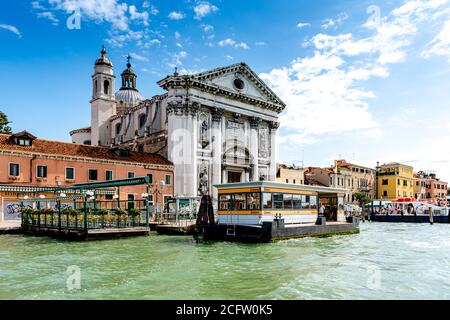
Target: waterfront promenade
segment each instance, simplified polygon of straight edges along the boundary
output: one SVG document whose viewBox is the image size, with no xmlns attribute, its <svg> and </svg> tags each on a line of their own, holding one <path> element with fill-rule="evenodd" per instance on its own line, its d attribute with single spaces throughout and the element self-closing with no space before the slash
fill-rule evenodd
<svg viewBox="0 0 450 320">
<path fill-rule="evenodd" d="M 15 221 L 1 221 L 0 224 L 0 234 L 15 233 L 19 232 L 21 229 L 21 221 L 19 220 Z"/>
</svg>

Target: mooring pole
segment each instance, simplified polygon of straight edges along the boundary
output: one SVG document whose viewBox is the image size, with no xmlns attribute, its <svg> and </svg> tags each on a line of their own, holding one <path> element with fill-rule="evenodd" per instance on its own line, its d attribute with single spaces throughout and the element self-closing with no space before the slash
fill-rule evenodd
<svg viewBox="0 0 450 320">
<path fill-rule="evenodd" d="M 150 193 L 149 195 L 150 189 L 149 184 L 147 181 L 146 188 L 146 192 L 147 196 L 145 200 L 146 204 L 146 227 L 149 227 L 149 216 L 150 212 L 149 201 Z"/>
</svg>

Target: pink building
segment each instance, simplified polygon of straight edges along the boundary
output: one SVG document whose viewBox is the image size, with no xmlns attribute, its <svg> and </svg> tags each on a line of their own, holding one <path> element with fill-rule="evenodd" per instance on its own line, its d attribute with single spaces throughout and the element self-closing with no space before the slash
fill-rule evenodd
<svg viewBox="0 0 450 320">
<path fill-rule="evenodd" d="M 38 139 L 28 132 L 24 131 L 13 135 L 0 134 L 0 201 L 2 212 L 5 213 L 7 205 L 21 197 L 25 196 L 34 197 L 47 194 L 52 188 L 70 186 L 75 184 L 123 179 L 137 177 L 150 176 L 154 186 L 149 198 L 161 205 L 169 198 L 173 196 L 173 164 L 160 155 L 134 152 L 119 148 L 97 147 Z M 134 186 L 132 187 L 123 187 L 118 191 L 120 199 L 129 201 L 142 199 L 142 194 L 146 191 L 144 186 Z M 165 186 L 160 190 L 160 181 L 164 181 Z M 111 200 L 112 195 L 105 195 L 106 199 Z"/>
</svg>

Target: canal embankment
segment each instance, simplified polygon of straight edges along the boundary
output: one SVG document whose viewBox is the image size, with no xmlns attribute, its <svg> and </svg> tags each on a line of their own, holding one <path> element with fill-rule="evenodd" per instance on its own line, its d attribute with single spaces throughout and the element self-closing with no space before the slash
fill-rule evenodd
<svg viewBox="0 0 450 320">
<path fill-rule="evenodd" d="M 19 221 L 1 221 L 0 224 L 0 234 L 22 234 L 23 232 L 21 226 L 21 222 Z"/>
</svg>

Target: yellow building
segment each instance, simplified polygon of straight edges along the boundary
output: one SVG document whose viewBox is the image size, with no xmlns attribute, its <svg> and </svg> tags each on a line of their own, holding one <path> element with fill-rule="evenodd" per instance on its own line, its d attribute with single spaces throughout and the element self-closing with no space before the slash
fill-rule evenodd
<svg viewBox="0 0 450 320">
<path fill-rule="evenodd" d="M 398 163 L 389 163 L 377 167 L 378 193 L 378 198 L 392 200 L 403 198 L 414 198 L 414 182 L 413 167 Z"/>
</svg>

